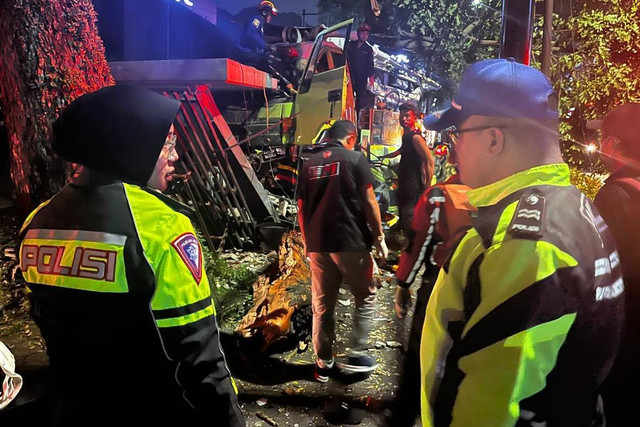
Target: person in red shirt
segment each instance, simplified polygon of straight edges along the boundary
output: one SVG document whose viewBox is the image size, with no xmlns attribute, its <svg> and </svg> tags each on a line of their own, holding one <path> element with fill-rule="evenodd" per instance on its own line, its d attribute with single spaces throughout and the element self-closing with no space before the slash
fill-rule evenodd
<svg viewBox="0 0 640 427">
<path fill-rule="evenodd" d="M 404 318 L 408 312 L 411 301 L 410 287 L 423 264 L 425 269 L 419 289 L 409 337 L 408 347 L 398 383 L 398 388 L 387 424 L 394 426 L 413 426 L 420 409 L 420 366 L 420 341 L 427 303 L 440 268 L 445 264 L 450 252 L 471 225 L 474 208 L 468 201 L 466 194 L 470 188 L 460 183 L 458 174 L 454 174 L 445 181 L 430 187 L 424 192 L 416 204 L 409 233 L 407 247 L 402 251 L 398 268 L 395 275 L 397 284 L 395 299 L 395 308 L 398 318 Z M 456 162 L 452 155 L 448 161 Z"/>
</svg>

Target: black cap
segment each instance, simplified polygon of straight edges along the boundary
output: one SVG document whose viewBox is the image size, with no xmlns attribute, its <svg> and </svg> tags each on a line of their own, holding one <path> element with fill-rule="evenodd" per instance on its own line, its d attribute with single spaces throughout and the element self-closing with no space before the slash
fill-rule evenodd
<svg viewBox="0 0 640 427">
<path fill-rule="evenodd" d="M 67 106 L 53 125 L 54 135 L 53 148 L 62 158 L 70 162 L 81 164 L 92 169 L 110 174 L 123 181 L 144 186 L 150 178 L 170 128 L 175 118 L 180 105 L 179 101 L 140 87 L 118 85 L 103 88 L 81 96 Z"/>
</svg>

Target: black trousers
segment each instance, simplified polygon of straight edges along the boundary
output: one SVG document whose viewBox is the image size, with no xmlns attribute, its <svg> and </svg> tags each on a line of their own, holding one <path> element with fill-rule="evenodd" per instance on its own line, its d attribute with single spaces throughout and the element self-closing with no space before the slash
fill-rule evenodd
<svg viewBox="0 0 640 427">
<path fill-rule="evenodd" d="M 355 90 L 356 97 L 355 104 L 356 110 L 358 113 L 363 109 L 367 109 L 374 108 L 375 100 L 375 95 L 369 91 L 365 88 L 359 88 Z"/>
<path fill-rule="evenodd" d="M 410 238 L 411 224 L 413 219 L 415 206 L 417 203 L 424 189 L 413 189 L 405 190 L 401 185 L 397 194 L 399 218 L 400 226 L 406 239 Z"/>
<path fill-rule="evenodd" d="M 439 270 L 438 268 L 431 268 L 423 275 L 420 287 L 417 292 L 415 308 L 408 342 L 408 346 L 404 361 L 398 381 L 398 387 L 395 400 L 392 406 L 392 413 L 387 425 L 396 427 L 413 426 L 420 413 L 420 389 L 421 385 L 420 364 L 420 349 L 421 337 L 425 316 L 427 303 L 432 292 Z"/>
</svg>

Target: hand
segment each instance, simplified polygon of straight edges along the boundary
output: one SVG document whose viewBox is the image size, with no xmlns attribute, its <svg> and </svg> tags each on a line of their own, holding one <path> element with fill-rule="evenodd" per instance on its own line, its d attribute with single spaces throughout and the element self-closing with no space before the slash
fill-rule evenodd
<svg viewBox="0 0 640 427">
<path fill-rule="evenodd" d="M 399 285 L 396 287 L 395 300 L 395 309 L 397 317 L 401 319 L 405 318 L 407 314 L 411 304 L 411 292 L 409 288 L 405 288 Z"/>
<path fill-rule="evenodd" d="M 376 240 L 374 244 L 376 251 L 376 255 L 380 260 L 384 262 L 387 258 L 388 256 L 388 249 L 386 245 L 386 243 L 384 239 L 384 236 L 379 236 Z"/>
</svg>

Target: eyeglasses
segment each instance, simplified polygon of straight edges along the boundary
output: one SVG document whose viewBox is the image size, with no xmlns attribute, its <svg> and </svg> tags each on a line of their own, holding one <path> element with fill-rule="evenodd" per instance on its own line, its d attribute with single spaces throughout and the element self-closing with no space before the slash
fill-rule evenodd
<svg viewBox="0 0 640 427">
<path fill-rule="evenodd" d="M 447 132 L 449 138 L 453 145 L 457 144 L 459 139 L 460 134 L 473 132 L 485 130 L 492 128 L 496 128 L 503 129 L 509 127 L 502 125 L 488 125 L 484 126 L 480 126 L 463 129 L 457 129 L 455 128 Z"/>
<path fill-rule="evenodd" d="M 175 134 L 170 134 L 166 139 L 164 144 L 163 147 L 162 152 L 168 156 L 169 157 L 173 154 L 176 149 L 177 135 Z"/>
</svg>

